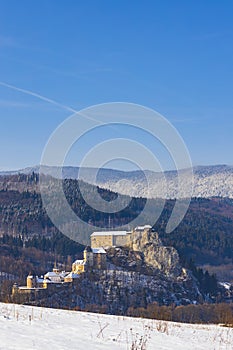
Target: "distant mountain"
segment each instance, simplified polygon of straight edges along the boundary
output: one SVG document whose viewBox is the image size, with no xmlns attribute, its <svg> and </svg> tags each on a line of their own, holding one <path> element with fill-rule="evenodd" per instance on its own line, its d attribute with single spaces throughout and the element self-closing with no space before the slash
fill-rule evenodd
<svg viewBox="0 0 233 350">
<path fill-rule="evenodd" d="M 122 171 L 111 169 L 81 168 L 68 166 L 63 168 L 62 175 L 63 178 L 75 179 L 79 178 L 91 184 L 97 185 L 115 192 L 135 197 L 160 198 L 168 198 L 173 199 L 178 197 L 183 198 L 187 197 L 188 190 L 190 187 L 190 173 L 187 168 L 181 171 L 181 181 L 180 190 L 178 194 L 178 179 L 176 171 L 167 171 L 163 173 L 155 172 L 149 170 L 141 171 Z M 193 168 L 194 178 L 194 185 L 192 197 L 200 197 L 204 198 L 215 197 L 224 197 L 233 198 L 233 166 L 225 165 L 215 165 L 213 166 L 198 166 Z M 29 174 L 39 172 L 39 166 L 35 166 L 22 169 L 16 171 L 0 172 L 0 175 L 11 175 L 20 173 Z M 44 166 L 43 171 L 45 174 L 60 178 L 59 167 L 54 167 Z"/>
</svg>

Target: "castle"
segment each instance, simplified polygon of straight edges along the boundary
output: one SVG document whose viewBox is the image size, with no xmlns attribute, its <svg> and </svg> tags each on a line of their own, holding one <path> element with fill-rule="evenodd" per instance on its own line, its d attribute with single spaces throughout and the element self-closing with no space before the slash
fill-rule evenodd
<svg viewBox="0 0 233 350">
<path fill-rule="evenodd" d="M 99 232 L 99 231 L 91 233 L 91 247 L 94 248 L 102 247 L 104 248 L 109 247 L 126 246 L 130 244 L 132 238 L 132 234 L 138 234 L 138 238 L 139 237 L 141 236 L 143 232 L 147 232 L 152 230 L 152 227 L 149 225 L 145 225 L 143 226 L 138 226 L 132 231 L 103 231 Z"/>
<path fill-rule="evenodd" d="M 84 273 L 88 268 L 101 269 L 106 269 L 107 266 L 106 261 L 106 252 L 103 247 L 100 248 L 86 247 L 83 253 L 83 260 L 76 260 L 72 265 L 72 272 L 76 274 Z"/>
<path fill-rule="evenodd" d="M 72 265 L 72 269 L 70 272 L 62 271 L 54 267 L 53 271 L 48 271 L 45 275 L 40 277 L 29 274 L 27 277 L 26 286 L 19 286 L 15 283 L 12 290 L 12 295 L 19 294 L 30 294 L 36 293 L 38 294 L 46 290 L 52 292 L 62 286 L 67 286 L 73 283 L 77 283 L 80 275 L 91 269 L 99 269 L 103 270 L 107 269 L 106 248 L 110 247 L 129 246 L 132 239 L 132 236 L 140 238 L 143 233 L 152 231 L 152 228 L 149 224 L 144 226 L 139 226 L 131 231 L 99 231 L 91 233 L 91 246 L 87 246 L 83 252 L 83 259 L 74 261 Z"/>
</svg>

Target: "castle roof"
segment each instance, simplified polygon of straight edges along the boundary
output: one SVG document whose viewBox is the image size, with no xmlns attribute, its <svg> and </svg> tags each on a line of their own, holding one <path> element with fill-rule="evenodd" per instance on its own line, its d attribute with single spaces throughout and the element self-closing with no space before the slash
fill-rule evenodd
<svg viewBox="0 0 233 350">
<path fill-rule="evenodd" d="M 84 265 L 87 263 L 83 260 L 76 260 L 76 262 L 75 260 L 73 264 L 80 265 Z"/>
<path fill-rule="evenodd" d="M 41 278 L 37 276 L 36 277 L 36 282 L 39 283 L 43 283 L 44 282 L 44 278 L 41 277 Z"/>
<path fill-rule="evenodd" d="M 44 276 L 45 277 L 56 277 L 60 276 L 56 273 L 52 271 L 47 272 Z"/>
<path fill-rule="evenodd" d="M 135 231 L 141 231 L 148 230 L 152 229 L 152 226 L 150 225 L 145 225 L 143 226 L 137 226 L 135 229 Z"/>
<path fill-rule="evenodd" d="M 73 278 L 74 279 L 79 278 L 79 275 L 75 273 L 71 272 L 64 278 Z"/>
<path fill-rule="evenodd" d="M 105 252 L 104 248 L 100 247 L 101 248 L 92 248 L 92 252 L 95 254 L 106 254 L 106 250 Z"/>
<path fill-rule="evenodd" d="M 108 235 L 116 236 L 120 236 L 124 235 L 123 236 L 128 234 L 131 232 L 125 231 L 95 231 L 97 232 L 93 232 L 91 235 L 91 237 L 96 236 L 110 236 Z"/>
</svg>

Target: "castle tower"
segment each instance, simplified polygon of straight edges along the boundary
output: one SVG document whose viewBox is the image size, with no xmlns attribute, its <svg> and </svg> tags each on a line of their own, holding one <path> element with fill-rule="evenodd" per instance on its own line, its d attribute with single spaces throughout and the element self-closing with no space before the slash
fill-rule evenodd
<svg viewBox="0 0 233 350">
<path fill-rule="evenodd" d="M 18 290 L 18 284 L 16 283 L 15 282 L 12 288 L 12 295 L 13 295 L 17 294 Z"/>
<path fill-rule="evenodd" d="M 27 288 L 35 288 L 36 286 L 36 280 L 34 276 L 29 274 L 27 277 Z"/>
<path fill-rule="evenodd" d="M 84 261 L 85 262 L 90 266 L 93 266 L 93 254 L 92 249 L 88 246 L 87 245 L 83 253 Z"/>
</svg>

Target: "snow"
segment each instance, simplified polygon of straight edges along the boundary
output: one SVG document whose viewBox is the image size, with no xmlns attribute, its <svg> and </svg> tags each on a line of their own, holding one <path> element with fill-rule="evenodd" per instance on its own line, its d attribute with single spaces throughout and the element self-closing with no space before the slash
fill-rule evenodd
<svg viewBox="0 0 233 350">
<path fill-rule="evenodd" d="M 190 191 L 190 179 L 188 175 L 189 171 L 188 169 L 181 170 L 179 194 L 177 191 L 178 187 L 177 171 L 166 171 L 163 173 L 159 173 L 151 171 L 121 171 L 110 169 L 82 168 L 82 173 L 79 172 L 79 168 L 73 167 L 63 167 L 62 174 L 63 178 L 77 179 L 77 174 L 79 174 L 78 178 L 89 183 L 94 184 L 100 187 L 109 189 L 115 192 L 135 197 L 156 198 L 186 198 Z M 215 196 L 233 198 L 233 166 L 221 165 L 216 165 L 212 166 L 198 166 L 193 168 L 194 176 L 194 186 L 193 197 L 198 197 L 207 198 Z M 38 173 L 40 166 L 36 166 L 15 171 L 0 172 L 0 175 L 11 175 L 21 173 L 27 174 Z M 59 178 L 61 177 L 60 167 L 43 167 L 44 173 Z M 11 189 L 18 188 L 18 184 L 11 183 Z M 0 179 L 0 189 L 5 181 Z M 98 177 L 95 176 L 98 171 Z M 150 188 L 147 187 L 150 183 Z"/>
<path fill-rule="evenodd" d="M 91 235 L 91 237 L 96 236 L 104 236 L 111 235 L 115 236 L 122 235 L 126 235 L 129 233 L 126 231 L 96 231 L 98 232 L 93 232 Z"/>
<path fill-rule="evenodd" d="M 12 274 L 7 273 L 2 271 L 0 271 L 0 281 L 3 280 L 7 280 L 5 279 L 10 280 L 15 280 L 16 278 L 17 277 Z"/>
<path fill-rule="evenodd" d="M 0 303 L 0 350 L 13 350 L 51 349 L 55 350 L 70 349 L 86 350 L 93 349 L 97 350 L 104 349 L 109 349 L 113 350 L 122 349 L 128 350 L 132 349 L 181 350 L 231 350 L 233 342 L 233 329 L 214 325 L 199 325 L 175 323 L 162 321 L 116 316 L 96 314 L 87 312 L 69 311 L 57 309 L 40 308 L 28 306 Z"/>
<path fill-rule="evenodd" d="M 68 278 L 79 278 L 80 276 L 78 274 L 71 272 L 65 277 Z"/>
<path fill-rule="evenodd" d="M 73 264 L 80 265 L 86 265 L 86 262 L 83 260 L 76 260 L 76 262 L 75 260 Z"/>
<path fill-rule="evenodd" d="M 58 274 L 52 271 L 51 271 L 47 273 L 46 273 L 44 277 L 46 278 L 47 276 L 49 278 L 54 277 L 58 277 Z"/>
<path fill-rule="evenodd" d="M 131 172 L 121 173 L 117 176 L 114 176 L 115 172 L 113 170 L 97 181 L 94 184 L 102 188 L 108 189 L 119 194 L 127 195 L 135 197 L 154 198 L 164 198 L 168 199 L 183 198 L 189 197 L 190 193 L 190 183 L 191 179 L 189 173 L 184 170 L 181 171 L 179 180 L 180 184 L 178 188 L 178 178 L 176 172 L 170 171 L 164 173 L 156 173 L 152 171 L 145 171 L 147 179 L 143 178 L 142 172 Z M 194 173 L 193 193 L 191 197 L 200 197 L 204 198 L 215 197 L 226 197 L 233 198 L 233 167 L 229 166 L 208 166 L 206 167 L 197 167 L 193 169 Z"/>
<path fill-rule="evenodd" d="M 143 226 L 137 226 L 135 229 L 135 231 L 143 231 L 147 229 L 152 229 L 152 226 L 150 225 L 145 225 Z"/>
<path fill-rule="evenodd" d="M 105 252 L 104 248 L 100 247 L 102 248 L 91 248 L 93 253 L 96 254 L 106 254 L 106 250 Z"/>
<path fill-rule="evenodd" d="M 230 290 L 231 286 L 231 283 L 227 282 L 220 282 L 219 284 L 223 287 L 228 290 Z"/>
</svg>

